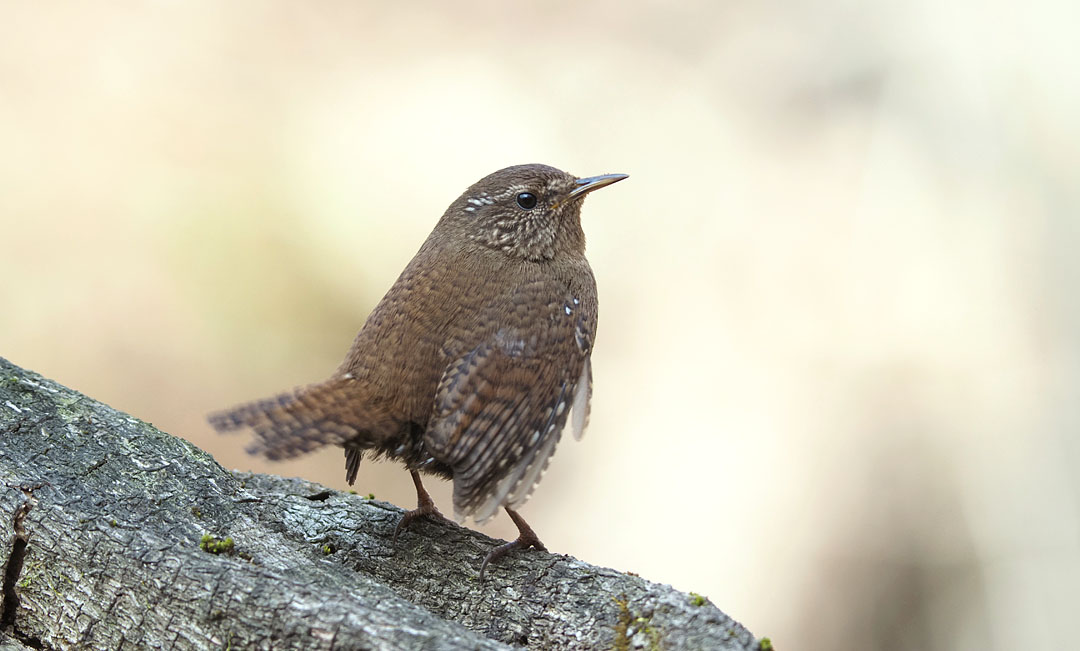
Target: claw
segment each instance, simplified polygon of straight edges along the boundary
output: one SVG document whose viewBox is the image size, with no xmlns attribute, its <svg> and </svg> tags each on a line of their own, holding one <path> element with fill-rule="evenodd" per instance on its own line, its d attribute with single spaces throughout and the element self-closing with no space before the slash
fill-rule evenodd
<svg viewBox="0 0 1080 651">
<path fill-rule="evenodd" d="M 416 509 L 406 512 L 401 518 L 395 528 L 392 541 L 396 546 L 398 536 L 401 531 L 408 528 L 411 523 L 418 518 L 428 516 L 437 518 L 448 521 L 448 519 L 443 516 L 426 490 L 423 486 L 418 472 L 414 470 L 411 474 L 417 490 L 418 502 L 418 506 Z"/>
<path fill-rule="evenodd" d="M 517 549 L 525 549 L 532 548 L 542 551 L 548 551 L 531 528 L 517 512 L 505 506 L 506 511 L 520 531 L 518 538 L 511 542 L 500 545 L 487 554 L 482 563 L 478 579 L 483 582 L 486 568 L 489 564 L 498 560 L 508 553 Z"/>
</svg>

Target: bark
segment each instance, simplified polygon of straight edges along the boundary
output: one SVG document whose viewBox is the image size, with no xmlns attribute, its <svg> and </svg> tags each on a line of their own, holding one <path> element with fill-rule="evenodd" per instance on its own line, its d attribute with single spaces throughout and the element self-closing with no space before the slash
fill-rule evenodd
<svg viewBox="0 0 1080 651">
<path fill-rule="evenodd" d="M 0 649 L 47 648 L 178 648 L 457 649 L 552 648 L 757 649 L 758 643 L 747 630 L 702 598 L 628 574 L 589 565 L 564 555 L 531 551 L 510 555 L 491 568 L 483 584 L 476 579 L 479 561 L 497 541 L 447 522 L 416 521 L 394 546 L 390 536 L 403 510 L 389 504 L 302 480 L 227 471 L 197 447 L 0 358 L 0 562 L 4 568 L 0 615 Z M 200 545 L 205 535 L 232 540 L 232 548 L 213 553 Z"/>
</svg>

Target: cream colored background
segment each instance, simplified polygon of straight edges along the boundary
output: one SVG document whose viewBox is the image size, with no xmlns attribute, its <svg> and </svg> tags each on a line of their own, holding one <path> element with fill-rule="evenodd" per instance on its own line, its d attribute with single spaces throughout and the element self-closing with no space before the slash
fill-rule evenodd
<svg viewBox="0 0 1080 651">
<path fill-rule="evenodd" d="M 273 467 L 243 455 L 244 437 L 215 437 L 204 422 L 205 412 L 319 379 L 334 369 L 363 320 L 453 198 L 478 178 L 509 163 L 545 162 L 582 175 L 626 171 L 632 179 L 588 198 L 583 217 L 602 299 L 592 426 L 581 445 L 566 440 L 524 514 L 551 549 L 700 592 L 783 650 L 1064 648 L 1072 638 L 1080 581 L 1080 284 L 1080 61 L 1075 36 L 1080 14 L 1076 2 L 825 2 L 465 3 L 278 2 L 18 3 L 0 4 L 0 354 L 192 440 L 230 467 L 299 475 L 344 488 L 340 450 Z M 409 507 L 415 498 L 406 472 L 387 464 L 364 466 L 356 488 Z M 449 487 L 432 482 L 437 500 L 449 510 Z M 501 517 L 487 532 L 508 537 L 513 527 Z"/>
</svg>

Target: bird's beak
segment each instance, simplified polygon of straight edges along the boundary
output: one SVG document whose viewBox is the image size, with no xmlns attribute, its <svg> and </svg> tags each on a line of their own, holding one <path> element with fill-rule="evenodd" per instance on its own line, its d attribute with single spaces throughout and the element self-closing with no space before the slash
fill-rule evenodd
<svg viewBox="0 0 1080 651">
<path fill-rule="evenodd" d="M 577 187 L 571 191 L 567 197 L 567 200 L 573 200 L 597 189 L 605 187 L 622 180 L 628 178 L 628 174 L 607 174 L 598 176 L 577 179 L 576 184 Z"/>
</svg>

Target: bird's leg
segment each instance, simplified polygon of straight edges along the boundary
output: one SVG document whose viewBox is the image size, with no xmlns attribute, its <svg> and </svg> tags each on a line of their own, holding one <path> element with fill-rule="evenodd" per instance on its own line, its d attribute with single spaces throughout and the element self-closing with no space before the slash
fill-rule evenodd
<svg viewBox="0 0 1080 651">
<path fill-rule="evenodd" d="M 427 516 L 432 516 L 444 520 L 448 520 L 440 512 L 429 494 L 423 486 L 419 473 L 415 470 L 411 470 L 411 475 L 417 491 L 417 497 L 418 505 L 416 509 L 406 512 L 399 521 L 395 529 L 393 536 L 393 542 L 395 545 L 399 532 L 408 527 L 412 521 L 420 517 Z"/>
<path fill-rule="evenodd" d="M 505 507 L 506 512 L 511 518 L 519 530 L 519 535 L 516 540 L 499 546 L 492 550 L 485 558 L 480 569 L 479 580 L 483 581 L 485 570 L 489 563 L 496 561 L 508 553 L 516 549 L 525 549 L 532 548 L 542 551 L 548 551 L 531 528 L 520 515 L 509 507 Z"/>
</svg>

